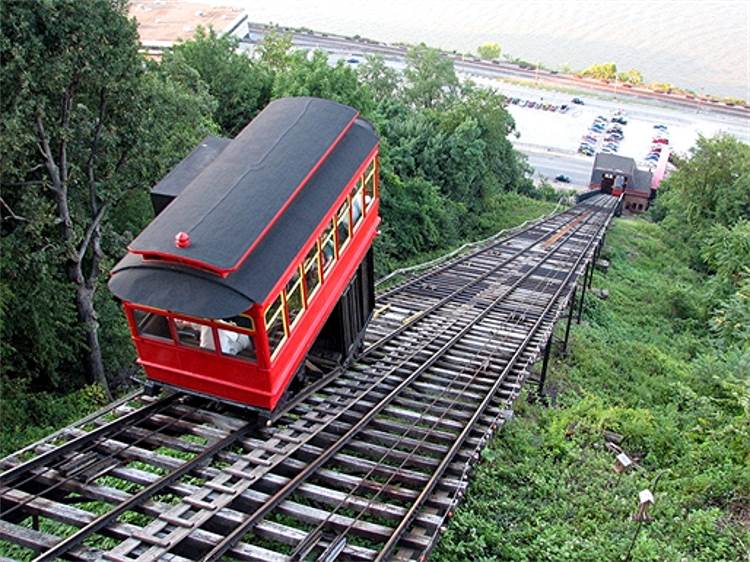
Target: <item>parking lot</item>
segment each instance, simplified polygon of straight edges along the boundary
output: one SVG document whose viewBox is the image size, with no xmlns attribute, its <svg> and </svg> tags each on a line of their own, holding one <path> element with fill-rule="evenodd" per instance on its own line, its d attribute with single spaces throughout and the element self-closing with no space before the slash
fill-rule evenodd
<svg viewBox="0 0 750 562">
<path fill-rule="evenodd" d="M 670 149 L 679 153 L 685 153 L 692 147 L 700 134 L 711 136 L 723 131 L 731 134 L 746 142 L 750 142 L 750 128 L 736 119 L 729 119 L 704 112 L 694 112 L 649 106 L 637 103 L 608 100 L 580 95 L 585 105 L 575 105 L 570 102 L 574 96 L 566 93 L 542 90 L 496 81 L 483 81 L 475 79 L 481 84 L 494 87 L 510 98 L 514 97 L 561 106 L 565 104 L 570 107 L 566 113 L 546 111 L 509 104 L 508 109 L 514 118 L 519 136 L 514 141 L 523 152 L 529 153 L 542 151 L 559 156 L 567 156 L 569 161 L 593 162 L 593 157 L 577 154 L 582 138 L 589 130 L 597 116 L 610 117 L 620 110 L 627 119 L 627 125 L 621 126 L 624 134 L 619 144 L 617 154 L 634 158 L 639 166 L 647 166 L 645 160 L 651 149 L 656 130 L 653 125 L 667 125 Z M 564 168 L 558 173 L 567 173 Z"/>
</svg>

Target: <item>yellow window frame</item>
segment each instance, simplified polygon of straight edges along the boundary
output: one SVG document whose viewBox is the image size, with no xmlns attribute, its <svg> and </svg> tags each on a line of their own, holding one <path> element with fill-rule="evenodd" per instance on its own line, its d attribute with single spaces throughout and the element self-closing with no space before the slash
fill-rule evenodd
<svg viewBox="0 0 750 562">
<path fill-rule="evenodd" d="M 320 253 L 322 268 L 322 273 L 328 273 L 338 258 L 338 252 L 336 234 L 336 226 L 335 222 L 332 218 L 329 224 L 331 230 L 325 237 L 321 236 L 320 245 Z M 329 240 L 332 242 L 333 252 L 332 258 L 323 266 L 322 262 L 324 250 Z M 322 277 L 323 281 L 326 278 Z"/>
<path fill-rule="evenodd" d="M 369 208 L 372 204 L 377 196 L 376 190 L 377 190 L 375 174 L 376 167 L 375 162 L 375 158 L 373 158 L 367 166 L 363 176 L 364 178 L 364 185 L 365 187 L 363 201 L 365 204 L 365 208 Z M 371 193 L 371 200 L 367 206 L 366 198 L 368 191 Z"/>
<path fill-rule="evenodd" d="M 310 252 L 307 253 L 303 261 L 302 269 L 305 280 L 305 289 L 304 293 L 306 305 L 309 304 L 310 299 L 313 297 L 322 284 L 323 280 L 320 251 L 321 253 L 320 240 L 316 240 L 311 250 L 315 248 L 316 251 L 313 260 L 308 260 Z M 307 285 L 307 272 L 314 263 L 318 273 L 318 282 L 314 289 L 310 292 L 309 288 Z"/>
<path fill-rule="evenodd" d="M 297 271 L 298 277 L 291 290 L 287 289 L 289 281 L 282 291 L 286 321 L 291 329 L 295 326 L 306 310 L 306 306 L 304 292 L 304 287 L 302 281 L 302 266 L 298 266 Z M 296 317 L 291 322 L 289 319 L 288 298 L 288 294 L 293 292 L 298 289 L 300 292 L 300 299 L 301 307 Z"/>
<path fill-rule="evenodd" d="M 279 315 L 281 313 L 283 332 L 283 336 L 278 342 L 275 349 L 271 351 L 271 359 L 274 359 L 285 342 L 289 335 L 289 328 L 285 312 L 286 304 L 284 295 L 282 290 L 274 301 L 272 305 L 265 310 L 264 314 L 264 318 L 266 333 L 266 339 L 270 345 L 269 333 L 268 330 L 274 323 Z M 273 310 L 274 305 L 279 301 L 279 305 L 269 320 L 268 313 Z"/>
<path fill-rule="evenodd" d="M 339 254 L 351 240 L 352 236 L 351 213 L 351 205 L 348 196 L 347 198 L 336 213 L 335 218 L 336 246 L 339 250 Z M 346 240 L 341 246 L 339 238 L 339 226 L 342 219 L 348 219 L 347 230 L 348 235 Z M 344 211 L 342 214 L 342 208 Z"/>
<path fill-rule="evenodd" d="M 361 177 L 349 198 L 350 202 L 351 229 L 353 234 L 357 227 L 363 220 L 365 216 L 364 184 L 361 183 Z M 360 208 L 360 215 L 355 222 L 354 220 L 354 209 L 353 204 L 359 198 Z"/>
</svg>

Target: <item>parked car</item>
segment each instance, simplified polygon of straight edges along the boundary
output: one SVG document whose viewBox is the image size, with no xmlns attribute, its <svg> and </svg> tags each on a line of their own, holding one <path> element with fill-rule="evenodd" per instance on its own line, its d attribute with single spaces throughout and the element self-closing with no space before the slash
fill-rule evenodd
<svg viewBox="0 0 750 562">
<path fill-rule="evenodd" d="M 353 57 L 348 59 L 347 60 L 346 62 L 350 64 L 359 64 L 359 59 Z"/>
<path fill-rule="evenodd" d="M 620 116 L 614 116 L 616 117 L 611 118 L 611 122 L 617 123 L 623 125 L 627 125 L 628 121 L 624 117 Z"/>
<path fill-rule="evenodd" d="M 518 105 L 520 99 L 516 97 L 515 97 L 510 100 L 510 103 L 514 105 Z"/>
<path fill-rule="evenodd" d="M 656 138 L 652 139 L 652 142 L 660 144 L 665 144 L 663 145 L 669 144 L 669 140 L 663 137 L 654 137 Z"/>
<path fill-rule="evenodd" d="M 569 183 L 571 182 L 571 178 L 569 176 L 562 174 L 558 174 L 555 178 L 556 181 L 564 183 Z"/>
<path fill-rule="evenodd" d="M 657 124 L 652 127 L 655 129 L 661 130 L 663 131 L 667 131 L 668 127 L 665 125 L 661 124 Z"/>
<path fill-rule="evenodd" d="M 584 101 L 580 98 L 579 97 L 575 97 L 571 100 L 573 104 L 580 105 L 584 105 Z"/>
<path fill-rule="evenodd" d="M 588 145 L 581 145 L 578 150 L 578 152 L 588 156 L 592 156 L 596 153 L 595 152 L 594 148 Z"/>
</svg>

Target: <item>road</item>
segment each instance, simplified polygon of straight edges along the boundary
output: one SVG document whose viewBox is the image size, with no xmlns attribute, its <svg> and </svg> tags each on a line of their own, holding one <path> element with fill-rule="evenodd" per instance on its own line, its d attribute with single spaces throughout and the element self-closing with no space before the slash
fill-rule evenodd
<svg viewBox="0 0 750 562">
<path fill-rule="evenodd" d="M 572 106 L 570 111 L 563 114 L 512 105 L 507 107 L 515 121 L 518 138 L 510 137 L 517 149 L 526 154 L 535 172 L 535 179 L 546 177 L 558 188 L 585 188 L 588 184 L 594 159 L 576 154 L 579 144 L 597 115 L 609 116 L 616 111 L 623 111 L 628 119 L 628 125 L 623 127 L 625 136 L 619 148 L 619 154 L 633 158 L 641 169 L 645 167 L 644 159 L 650 150 L 655 124 L 665 124 L 669 127 L 670 149 L 685 154 L 695 143 L 699 135 L 710 136 L 724 132 L 750 144 L 750 111 L 743 109 L 663 96 L 646 95 L 622 88 L 590 84 L 541 71 L 537 73 L 506 63 L 491 63 L 477 59 L 453 57 L 454 67 L 461 79 L 470 79 L 479 85 L 493 89 L 508 97 L 549 102 L 555 105 L 570 104 L 572 94 L 550 88 L 563 86 L 576 88 L 586 104 L 582 106 Z M 393 69 L 403 70 L 405 50 L 402 46 L 367 41 L 316 32 L 304 33 L 292 32 L 295 47 L 327 50 L 331 64 L 338 60 L 350 61 L 353 67 L 364 59 L 365 54 L 380 54 Z M 244 48 L 252 49 L 255 42 L 260 41 L 267 28 L 256 24 L 249 24 L 247 36 L 243 38 Z M 571 184 L 558 183 L 551 180 L 560 173 L 571 177 Z"/>
<path fill-rule="evenodd" d="M 548 153 L 530 150 L 522 146 L 515 147 L 527 156 L 529 164 L 535 169 L 535 179 L 546 179 L 555 187 L 569 189 L 586 189 L 589 183 L 594 158 L 588 158 L 558 153 Z M 554 179 L 559 174 L 568 175 L 571 179 L 570 184 L 555 181 Z"/>
<path fill-rule="evenodd" d="M 453 61 L 457 72 L 493 78 L 499 77 L 532 80 L 540 80 L 548 85 L 600 92 L 600 95 L 616 95 L 634 101 L 660 106 L 668 106 L 689 111 L 697 110 L 746 119 L 750 116 L 750 109 L 678 95 L 664 95 L 642 88 L 626 88 L 617 83 L 609 84 L 598 80 L 580 79 L 574 76 L 560 74 L 556 72 L 537 69 L 524 69 L 511 63 L 498 61 L 488 61 L 476 58 L 447 54 Z M 301 32 L 283 28 L 280 30 L 292 32 L 294 46 L 311 49 L 323 49 L 333 53 L 343 53 L 357 57 L 362 57 L 366 54 L 379 54 L 387 60 L 403 60 L 406 52 L 405 46 L 378 42 L 355 37 L 349 38 L 333 34 L 309 31 Z M 260 40 L 268 29 L 265 25 L 247 22 L 247 34 L 242 40 L 247 43 L 254 43 Z"/>
</svg>

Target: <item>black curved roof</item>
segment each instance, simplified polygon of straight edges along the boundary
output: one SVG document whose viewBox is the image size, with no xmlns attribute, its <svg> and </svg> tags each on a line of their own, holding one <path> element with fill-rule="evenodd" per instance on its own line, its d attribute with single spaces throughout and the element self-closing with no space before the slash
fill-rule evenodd
<svg viewBox="0 0 750 562">
<path fill-rule="evenodd" d="M 128 249 L 133 253 L 159 255 L 168 258 L 187 260 L 222 273 L 236 270 L 250 251 L 262 238 L 269 227 L 353 123 L 358 114 L 353 108 L 331 101 L 314 98 L 297 97 L 280 99 L 271 103 L 222 150 L 214 160 L 183 189 L 179 196 L 138 235 Z M 176 248 L 175 237 L 180 232 L 188 232 L 191 242 L 187 248 Z"/>
<path fill-rule="evenodd" d="M 143 255 L 131 252 L 115 266 L 108 286 L 115 295 L 130 302 L 201 317 L 224 318 L 236 315 L 248 309 L 252 304 L 265 301 L 276 283 L 331 208 L 344 187 L 379 142 L 369 122 L 356 118 L 297 194 L 278 216 L 236 270 L 223 277 L 195 267 L 168 260 L 144 259 Z M 257 222 L 257 216 L 270 216 L 265 207 L 269 198 L 274 206 L 278 198 L 275 185 L 266 185 L 267 194 L 259 193 L 252 197 L 238 198 L 231 217 L 247 217 L 248 221 Z M 226 223 L 214 233 L 218 243 L 222 236 L 234 237 L 249 231 L 244 225 Z M 300 158 L 295 151 L 290 151 L 278 163 L 280 177 L 287 177 L 284 167 L 299 168 Z M 163 215 L 184 208 L 180 202 L 187 188 L 157 218 L 152 225 Z M 238 140 L 238 135 L 198 177 L 204 176 Z M 328 104 L 345 108 L 334 102 L 316 100 L 313 111 L 327 108 Z M 305 126 L 303 139 L 293 145 L 299 146 L 311 132 Z M 211 198 L 212 188 L 204 183 L 205 196 Z M 319 115 L 323 121 L 330 111 L 322 111 Z M 170 242 L 174 249 L 174 234 L 170 234 Z M 290 98 L 295 100 L 312 98 Z M 296 136 L 296 130 L 289 135 Z"/>
</svg>

